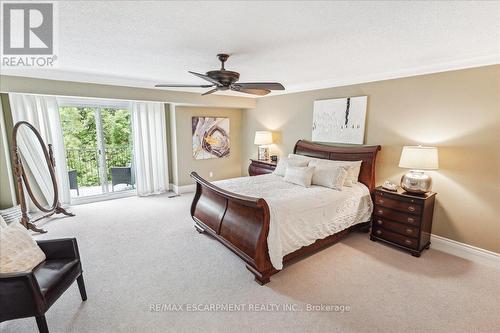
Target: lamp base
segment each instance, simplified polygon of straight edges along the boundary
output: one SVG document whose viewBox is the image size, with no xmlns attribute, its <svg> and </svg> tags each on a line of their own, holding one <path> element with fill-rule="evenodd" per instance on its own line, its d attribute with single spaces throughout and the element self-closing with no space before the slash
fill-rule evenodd
<svg viewBox="0 0 500 333">
<path fill-rule="evenodd" d="M 269 155 L 269 147 L 260 145 L 258 148 L 258 160 L 269 160 L 270 156 Z"/>
<path fill-rule="evenodd" d="M 424 194 L 431 191 L 432 185 L 432 179 L 430 176 L 419 170 L 410 170 L 409 172 L 402 176 L 401 181 L 401 187 L 406 191 L 412 193 L 420 194 Z"/>
</svg>

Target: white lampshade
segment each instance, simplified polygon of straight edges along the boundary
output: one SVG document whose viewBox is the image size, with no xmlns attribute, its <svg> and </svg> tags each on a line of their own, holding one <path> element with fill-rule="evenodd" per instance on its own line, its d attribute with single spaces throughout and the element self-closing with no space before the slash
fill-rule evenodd
<svg viewBox="0 0 500 333">
<path fill-rule="evenodd" d="M 438 169 L 438 151 L 436 147 L 412 146 L 404 146 L 402 151 L 400 160 L 399 167 L 403 168 L 423 170 L 428 169 Z"/>
<path fill-rule="evenodd" d="M 254 144 L 259 145 L 267 145 L 272 143 L 272 133 L 268 131 L 256 131 L 255 134 Z"/>
</svg>

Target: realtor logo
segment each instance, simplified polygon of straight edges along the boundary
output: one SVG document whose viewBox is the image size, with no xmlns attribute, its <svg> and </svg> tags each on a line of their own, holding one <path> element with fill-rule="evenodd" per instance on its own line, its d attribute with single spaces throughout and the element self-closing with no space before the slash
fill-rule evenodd
<svg viewBox="0 0 500 333">
<path fill-rule="evenodd" d="M 53 20 L 53 3 L 3 3 L 3 54 L 7 55 L 44 55 L 53 53 Z"/>
<path fill-rule="evenodd" d="M 57 57 L 55 53 L 57 52 L 56 38 L 57 34 L 57 3 L 48 1 L 42 2 L 9 2 L 2 2 L 2 50 L 1 65 L 3 68 L 54 67 Z"/>
</svg>

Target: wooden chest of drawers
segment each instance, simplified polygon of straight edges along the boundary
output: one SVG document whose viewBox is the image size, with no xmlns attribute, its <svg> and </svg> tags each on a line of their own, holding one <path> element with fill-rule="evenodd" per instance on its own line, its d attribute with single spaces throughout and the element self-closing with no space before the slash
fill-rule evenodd
<svg viewBox="0 0 500 333">
<path fill-rule="evenodd" d="M 372 229 L 370 239 L 374 241 L 380 240 L 404 249 L 410 251 L 413 256 L 420 257 L 422 250 L 430 248 L 430 234 L 431 234 L 434 205 L 436 193 L 430 192 L 424 195 L 417 195 L 408 193 L 403 191 L 393 192 L 385 190 L 381 187 L 377 187 L 374 192 L 373 198 L 374 208 L 372 220 Z"/>
<path fill-rule="evenodd" d="M 251 159 L 251 163 L 249 166 L 248 171 L 250 176 L 254 176 L 263 174 L 272 173 L 275 169 L 277 164 L 278 163 L 270 160 L 257 160 Z"/>
</svg>

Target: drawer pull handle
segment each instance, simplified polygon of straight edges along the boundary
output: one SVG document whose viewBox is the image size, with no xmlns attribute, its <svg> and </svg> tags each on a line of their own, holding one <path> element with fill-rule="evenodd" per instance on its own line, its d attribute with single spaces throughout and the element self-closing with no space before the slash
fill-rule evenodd
<svg viewBox="0 0 500 333">
<path fill-rule="evenodd" d="M 383 199 L 379 199 L 378 202 L 379 204 L 383 204 L 384 202 L 384 200 Z"/>
<path fill-rule="evenodd" d="M 377 214 L 383 214 L 383 211 L 379 209 L 377 212 L 379 213 Z"/>
<path fill-rule="evenodd" d="M 408 209 L 409 211 L 414 212 L 416 210 L 414 206 L 409 206 Z"/>
<path fill-rule="evenodd" d="M 405 243 L 409 245 L 411 245 L 413 242 L 411 240 L 407 239 L 405 239 Z"/>
<path fill-rule="evenodd" d="M 412 234 L 413 232 L 413 230 L 408 228 L 406 230 L 407 235 L 408 234 Z"/>
<path fill-rule="evenodd" d="M 382 231 L 381 230 L 377 230 L 376 232 L 378 235 L 382 234 Z"/>
<path fill-rule="evenodd" d="M 380 225 L 384 224 L 383 223 L 383 221 L 379 219 L 378 221 L 377 219 L 377 223 Z"/>
<path fill-rule="evenodd" d="M 415 222 L 414 218 L 408 217 L 407 221 L 410 223 L 414 223 Z"/>
</svg>

